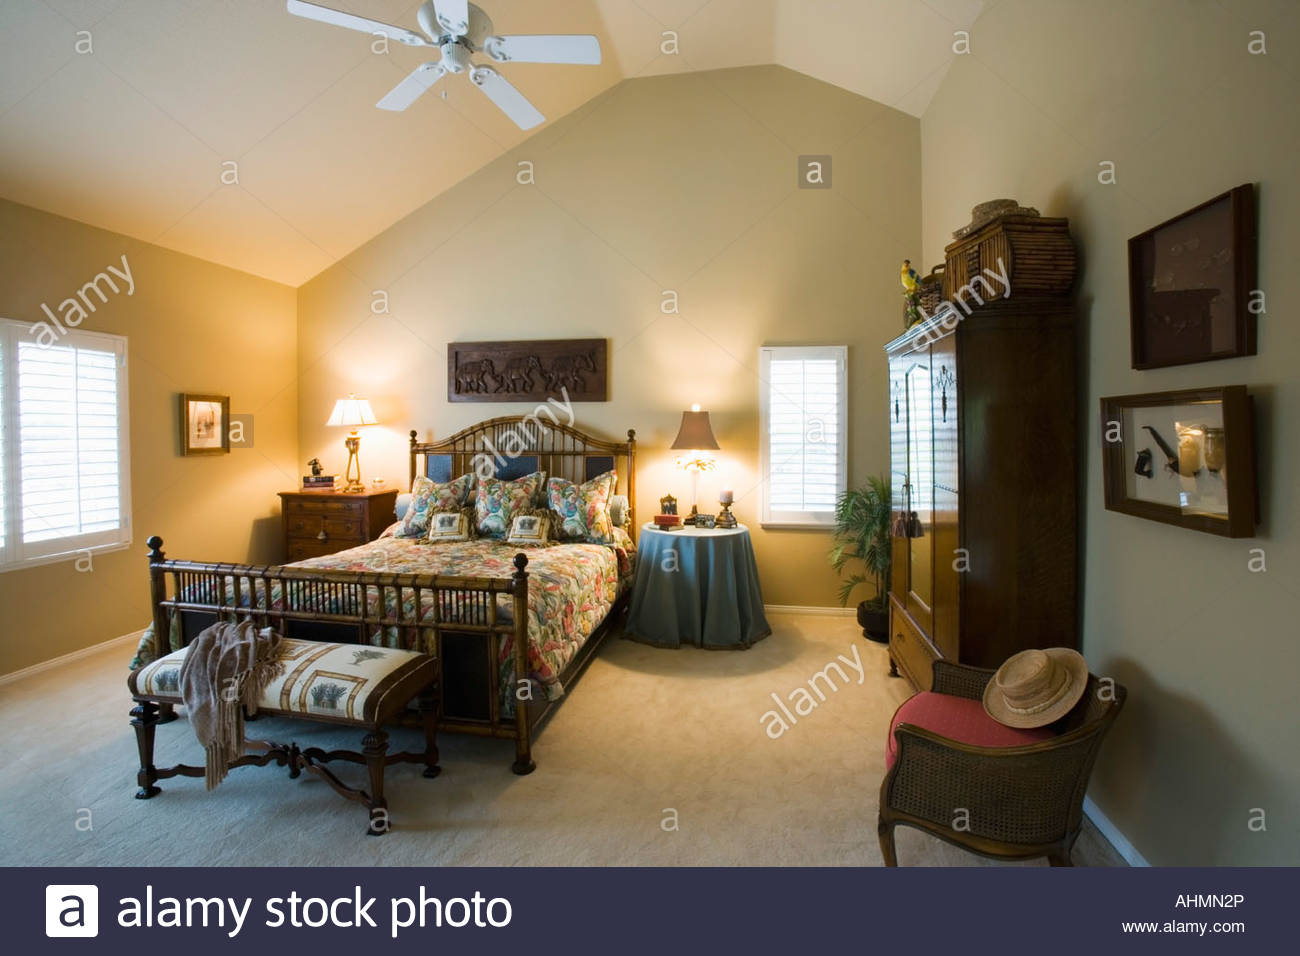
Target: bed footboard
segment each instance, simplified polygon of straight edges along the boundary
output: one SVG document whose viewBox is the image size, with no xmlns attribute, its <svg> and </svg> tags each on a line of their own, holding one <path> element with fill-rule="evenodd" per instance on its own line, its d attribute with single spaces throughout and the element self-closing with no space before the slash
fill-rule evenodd
<svg viewBox="0 0 1300 956">
<path fill-rule="evenodd" d="M 461 720 L 452 715 L 440 715 L 440 729 L 515 738 L 514 773 L 525 774 L 536 768 L 531 756 L 532 720 L 517 691 L 520 680 L 530 680 L 527 661 L 528 593 L 527 556 L 521 553 L 514 558 L 515 573 L 501 577 L 473 577 L 425 574 L 348 571 L 167 560 L 160 536 L 148 538 L 150 582 L 155 658 L 190 642 L 203 628 L 219 620 L 235 622 L 252 621 L 260 627 L 272 627 L 289 638 L 385 645 L 431 653 L 444 662 L 444 639 L 475 642 L 485 655 L 489 699 L 484 720 Z M 513 717 L 503 715 L 498 661 L 502 641 L 511 638 L 516 686 L 509 693 L 516 701 Z M 510 600 L 512 613 L 509 619 L 499 613 L 498 599 Z"/>
</svg>

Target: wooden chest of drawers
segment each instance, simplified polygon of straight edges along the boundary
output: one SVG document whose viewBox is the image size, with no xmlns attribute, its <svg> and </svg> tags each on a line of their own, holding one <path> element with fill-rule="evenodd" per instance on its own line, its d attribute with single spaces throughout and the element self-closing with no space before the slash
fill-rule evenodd
<svg viewBox="0 0 1300 956">
<path fill-rule="evenodd" d="M 360 493 L 290 491 L 280 493 L 286 556 L 286 561 L 292 562 L 336 552 L 375 540 L 394 519 L 397 489 Z"/>
</svg>

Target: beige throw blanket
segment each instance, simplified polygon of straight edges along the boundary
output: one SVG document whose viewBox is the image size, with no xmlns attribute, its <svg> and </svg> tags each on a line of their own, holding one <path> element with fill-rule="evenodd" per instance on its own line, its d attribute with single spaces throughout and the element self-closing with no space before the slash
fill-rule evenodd
<svg viewBox="0 0 1300 956">
<path fill-rule="evenodd" d="M 281 635 L 269 629 L 260 632 L 252 622 L 237 624 L 223 622 L 208 627 L 191 643 L 180 673 L 180 690 L 193 730 L 206 752 L 206 788 L 212 790 L 225 778 L 231 763 L 244 753 L 244 710 L 255 714 L 263 690 L 270 681 L 281 673 L 284 665 L 278 658 Z"/>
</svg>

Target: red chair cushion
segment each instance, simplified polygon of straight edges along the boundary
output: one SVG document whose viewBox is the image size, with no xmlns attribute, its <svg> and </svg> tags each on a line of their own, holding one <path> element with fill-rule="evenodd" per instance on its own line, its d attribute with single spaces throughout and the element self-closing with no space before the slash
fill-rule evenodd
<svg viewBox="0 0 1300 956">
<path fill-rule="evenodd" d="M 908 723 L 960 742 L 986 747 L 1013 747 L 1038 742 L 1055 736 L 1048 728 L 1019 729 L 1006 726 L 996 721 L 985 712 L 981 701 L 930 692 L 921 692 L 908 699 L 896 711 L 891 721 L 886 750 L 887 769 L 892 768 L 897 756 L 897 744 L 894 731 L 899 724 Z"/>
</svg>

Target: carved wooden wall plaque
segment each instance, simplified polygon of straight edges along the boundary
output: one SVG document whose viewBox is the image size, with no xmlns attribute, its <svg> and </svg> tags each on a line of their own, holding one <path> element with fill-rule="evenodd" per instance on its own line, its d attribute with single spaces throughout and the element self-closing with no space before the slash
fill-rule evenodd
<svg viewBox="0 0 1300 956">
<path fill-rule="evenodd" d="M 563 401 L 565 393 L 570 401 L 607 402 L 607 344 L 605 339 L 577 339 L 573 340 L 523 340 L 496 342 L 461 342 L 448 345 L 448 400 L 452 402 L 543 402 L 552 397 Z"/>
</svg>

